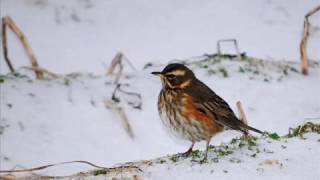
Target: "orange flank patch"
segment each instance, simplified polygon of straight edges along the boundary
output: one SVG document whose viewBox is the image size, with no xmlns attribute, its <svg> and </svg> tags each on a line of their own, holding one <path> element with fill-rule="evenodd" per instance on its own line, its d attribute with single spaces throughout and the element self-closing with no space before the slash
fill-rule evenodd
<svg viewBox="0 0 320 180">
<path fill-rule="evenodd" d="M 222 130 L 222 127 L 218 125 L 215 121 L 202 112 L 198 110 L 197 109 L 194 104 L 192 99 L 193 98 L 188 95 L 185 94 L 183 100 L 184 108 L 182 114 L 185 118 L 189 120 L 189 121 L 193 119 L 194 120 L 198 121 L 210 130 L 212 133 L 217 132 Z"/>
</svg>

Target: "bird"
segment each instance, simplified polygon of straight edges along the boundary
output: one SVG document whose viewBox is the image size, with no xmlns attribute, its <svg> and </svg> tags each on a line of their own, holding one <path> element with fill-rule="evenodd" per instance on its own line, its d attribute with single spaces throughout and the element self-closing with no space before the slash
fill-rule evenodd
<svg viewBox="0 0 320 180">
<path fill-rule="evenodd" d="M 150 73 L 160 77 L 162 84 L 162 88 L 158 97 L 158 110 L 161 120 L 166 128 L 167 128 L 175 135 L 186 140 L 191 141 L 191 147 L 185 152 L 180 154 L 185 157 L 188 157 L 191 153 L 196 142 L 206 141 L 206 148 L 204 152 L 204 156 L 201 162 L 205 162 L 207 159 L 208 150 L 211 138 L 216 134 L 226 129 L 230 129 L 240 131 L 246 135 L 248 130 L 263 134 L 263 132 L 244 123 L 237 118 L 235 114 L 226 101 L 219 96 L 205 84 L 196 77 L 192 70 L 183 64 L 179 63 L 170 63 L 162 71 L 152 72 Z"/>
</svg>

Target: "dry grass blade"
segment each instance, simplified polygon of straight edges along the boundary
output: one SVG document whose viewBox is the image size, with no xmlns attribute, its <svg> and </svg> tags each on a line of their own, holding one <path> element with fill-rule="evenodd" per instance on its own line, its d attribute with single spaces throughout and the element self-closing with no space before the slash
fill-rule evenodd
<svg viewBox="0 0 320 180">
<path fill-rule="evenodd" d="M 306 75 L 308 75 L 308 63 L 307 48 L 307 44 L 309 36 L 310 28 L 310 26 L 309 17 L 313 15 L 320 10 L 320 6 L 317 6 L 306 14 L 304 19 L 303 32 L 302 41 L 301 39 L 300 47 L 301 65 L 301 69 L 303 74 Z"/>
<path fill-rule="evenodd" d="M 37 69 L 39 66 L 36 58 L 25 36 L 12 19 L 8 16 L 2 18 L 2 24 L 3 30 L 4 30 L 2 34 L 3 38 L 3 45 L 4 55 L 7 63 L 11 71 L 14 71 L 13 67 L 8 57 L 7 41 L 6 36 L 6 27 L 8 26 L 16 35 L 19 39 L 23 46 L 30 60 L 31 64 L 31 65 L 34 69 L 37 79 L 43 79 L 44 77 L 44 75 L 42 71 L 37 70 Z"/>
<path fill-rule="evenodd" d="M 111 75 L 114 71 L 117 65 L 121 64 L 123 54 L 120 52 L 118 53 L 117 53 L 113 59 L 112 59 L 110 67 L 108 68 L 107 75 Z"/>
<path fill-rule="evenodd" d="M 0 179 L 3 180 L 17 180 L 17 178 L 15 176 L 11 175 L 2 175 L 4 176 L 0 175 Z"/>
<path fill-rule="evenodd" d="M 247 125 L 248 123 L 247 124 L 247 119 L 243 109 L 240 101 L 236 101 L 238 102 L 236 104 L 238 109 L 239 115 L 239 120 L 243 122 L 243 123 Z M 246 133 L 249 134 L 249 132 L 246 128 Z"/>
<path fill-rule="evenodd" d="M 122 125 L 129 137 L 133 139 L 134 138 L 134 134 L 129 122 L 126 114 L 124 110 L 120 107 L 118 107 L 116 103 L 110 100 L 106 100 L 105 103 L 106 108 L 111 109 L 111 110 L 119 115 L 122 123 Z"/>
<path fill-rule="evenodd" d="M 119 66 L 119 70 L 116 75 L 114 82 L 114 84 L 117 84 L 119 80 L 123 70 L 123 65 L 122 63 L 123 55 L 120 51 L 119 53 L 117 53 L 115 57 L 113 59 L 109 68 L 107 72 L 107 75 L 111 75 L 115 70 L 116 67 Z"/>
</svg>

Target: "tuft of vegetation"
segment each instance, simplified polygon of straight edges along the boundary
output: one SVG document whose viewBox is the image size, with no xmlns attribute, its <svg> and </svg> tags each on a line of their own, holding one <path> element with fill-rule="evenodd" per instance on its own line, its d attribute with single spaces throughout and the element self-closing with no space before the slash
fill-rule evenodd
<svg viewBox="0 0 320 180">
<path fill-rule="evenodd" d="M 108 169 L 100 169 L 95 171 L 94 172 L 94 176 L 102 175 L 106 175 L 109 171 Z"/>
<path fill-rule="evenodd" d="M 229 75 L 226 69 L 224 68 L 219 68 L 219 72 L 224 76 L 222 77 L 226 77 L 225 78 L 229 76 Z"/>
<path fill-rule="evenodd" d="M 316 123 L 308 122 L 295 128 L 290 128 L 289 131 L 288 135 L 285 136 L 289 138 L 294 137 L 299 137 L 303 138 L 303 135 L 307 133 L 313 132 L 314 133 L 320 134 L 320 123 Z"/>
<path fill-rule="evenodd" d="M 276 133 L 269 133 L 268 136 L 269 137 L 274 140 L 279 140 L 280 138 L 280 136 Z"/>
<path fill-rule="evenodd" d="M 192 160 L 195 160 L 201 158 L 201 152 L 198 150 L 194 150 L 194 152 L 193 150 L 191 154 Z"/>
<path fill-rule="evenodd" d="M 222 157 L 227 156 L 233 153 L 233 152 L 229 146 L 230 145 L 223 144 L 222 145 L 218 147 L 212 146 L 211 146 L 208 148 L 213 150 L 213 152 L 215 152 L 217 156 Z"/>
<path fill-rule="evenodd" d="M 168 162 L 167 161 L 163 159 L 160 159 L 159 162 L 161 164 Z"/>
<path fill-rule="evenodd" d="M 178 154 L 174 155 L 169 158 L 172 162 L 177 162 L 179 159 L 180 155 Z"/>
<path fill-rule="evenodd" d="M 234 73 L 240 73 L 244 75 L 246 74 L 249 79 L 259 79 L 265 82 L 269 82 L 272 80 L 276 80 L 280 81 L 291 74 L 297 74 L 301 73 L 296 69 L 299 64 L 285 61 L 280 61 L 276 62 L 247 56 L 245 53 L 241 54 L 241 59 L 239 59 L 237 55 L 231 54 L 207 54 L 192 61 L 182 61 L 186 64 L 201 68 L 208 72 L 209 75 L 216 75 L 221 76 L 225 78 L 230 77 Z"/>
</svg>

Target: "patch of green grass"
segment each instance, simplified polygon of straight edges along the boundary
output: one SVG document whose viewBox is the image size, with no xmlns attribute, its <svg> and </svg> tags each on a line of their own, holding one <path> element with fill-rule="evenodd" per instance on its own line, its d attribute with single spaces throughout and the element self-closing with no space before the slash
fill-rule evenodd
<svg viewBox="0 0 320 180">
<path fill-rule="evenodd" d="M 245 73 L 245 69 L 241 66 L 239 66 L 239 70 L 237 70 L 241 73 Z"/>
<path fill-rule="evenodd" d="M 94 176 L 102 175 L 106 175 L 109 171 L 108 169 L 100 169 L 95 171 L 94 172 Z"/>
<path fill-rule="evenodd" d="M 276 133 L 271 133 L 267 135 L 269 136 L 267 137 L 269 137 L 274 140 L 279 140 L 280 138 L 280 136 Z"/>
<path fill-rule="evenodd" d="M 217 155 L 217 156 L 224 157 L 222 156 L 227 156 L 233 153 L 232 149 L 231 151 L 228 145 L 226 145 L 222 144 L 221 146 L 212 148 L 213 150 Z"/>
<path fill-rule="evenodd" d="M 172 162 L 177 162 L 179 159 L 180 155 L 178 154 L 174 155 L 169 158 Z"/>
<path fill-rule="evenodd" d="M 196 150 L 192 151 L 191 155 L 192 159 L 193 160 L 201 158 L 201 152 L 199 150 Z"/>
<path fill-rule="evenodd" d="M 223 77 L 226 77 L 224 78 L 229 77 L 229 75 L 226 69 L 224 68 L 220 68 L 218 69 L 221 74 L 222 72 Z"/>
<path fill-rule="evenodd" d="M 299 137 L 303 138 L 303 135 L 307 133 L 310 133 L 311 132 L 320 134 L 320 123 L 316 123 L 308 122 L 295 128 L 290 128 L 289 131 L 288 135 L 286 137 L 290 138 L 293 137 Z"/>
<path fill-rule="evenodd" d="M 163 159 L 160 159 L 159 162 L 161 164 L 165 163 L 167 161 Z"/>
<path fill-rule="evenodd" d="M 250 156 L 254 158 L 257 156 L 257 153 L 255 153 Z"/>
</svg>

